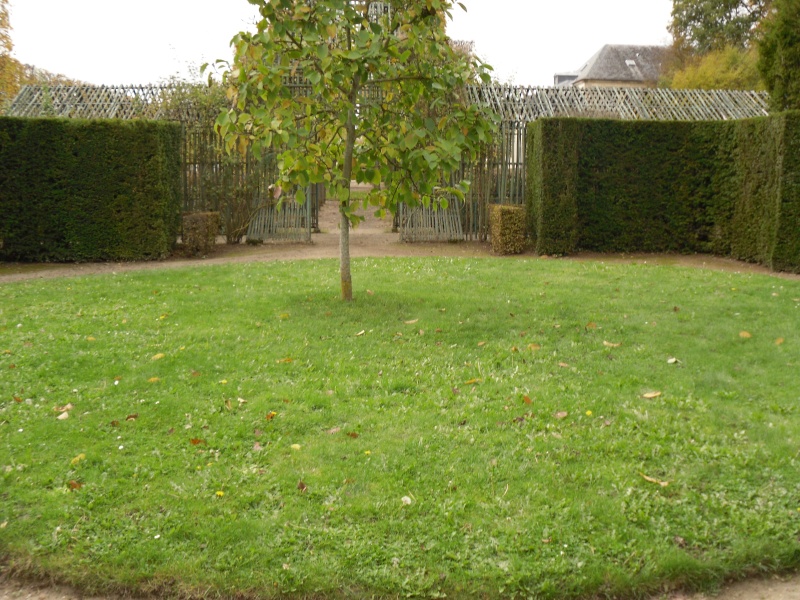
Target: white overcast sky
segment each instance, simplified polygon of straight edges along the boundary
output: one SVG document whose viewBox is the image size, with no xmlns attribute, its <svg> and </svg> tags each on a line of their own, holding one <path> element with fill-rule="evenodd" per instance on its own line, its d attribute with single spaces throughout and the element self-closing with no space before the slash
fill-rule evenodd
<svg viewBox="0 0 800 600">
<path fill-rule="evenodd" d="M 10 0 L 14 55 L 22 62 L 94 84 L 156 83 L 174 75 L 186 78 L 202 63 L 232 57 L 228 42 L 237 31 L 252 28 L 258 11 L 245 0 L 45 0 Z M 469 10 L 466 14 L 457 7 L 447 32 L 454 39 L 475 41 L 477 54 L 494 67 L 497 79 L 521 85 L 551 85 L 553 73 L 578 70 L 604 44 L 668 44 L 670 39 L 667 29 L 673 0 L 462 0 Z"/>
</svg>

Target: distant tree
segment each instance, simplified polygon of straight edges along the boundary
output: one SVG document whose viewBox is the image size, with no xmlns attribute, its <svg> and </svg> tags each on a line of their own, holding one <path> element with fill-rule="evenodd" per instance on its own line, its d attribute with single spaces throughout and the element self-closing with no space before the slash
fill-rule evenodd
<svg viewBox="0 0 800 600">
<path fill-rule="evenodd" d="M 349 189 L 351 180 L 375 185 L 367 200 L 380 212 L 395 210 L 400 202 L 412 204 L 448 201 L 439 186 L 457 171 L 463 158 L 475 156 L 480 144 L 489 140 L 494 123 L 482 108 L 468 103 L 464 88 L 478 72 L 480 80 L 490 80 L 485 68 L 469 54 L 455 51 L 445 33 L 445 21 L 450 18 L 454 3 L 450 0 L 404 0 L 391 3 L 362 0 L 248 0 L 259 7 L 261 17 L 255 33 L 240 33 L 234 38 L 235 60 L 225 77 L 235 108 L 218 117 L 218 128 L 231 149 L 251 146 L 257 154 L 272 148 L 277 152 L 283 190 L 297 188 L 296 198 L 304 202 L 306 185 L 324 182 L 340 208 L 340 270 L 342 299 L 352 300 L 349 242 L 349 228 L 359 220 L 354 212 Z M 300 90 L 286 83 L 291 80 L 306 87 Z M 447 190 L 458 194 L 458 185 Z"/>
<path fill-rule="evenodd" d="M 775 0 L 775 11 L 764 23 L 764 33 L 760 46 L 759 68 L 771 97 L 772 110 L 781 111 L 791 109 L 800 109 L 800 3 L 796 0 Z"/>
<path fill-rule="evenodd" d="M 729 46 L 723 49 L 712 51 L 702 56 L 694 57 L 682 68 L 669 74 L 663 83 L 668 87 L 675 89 L 722 89 L 763 90 L 764 86 L 758 67 L 759 54 L 756 48 L 742 49 Z"/>
<path fill-rule="evenodd" d="M 11 55 L 13 48 L 11 33 L 10 17 L 8 6 L 8 0 L 0 0 L 0 111 L 7 104 L 16 92 L 17 88 L 17 81 L 19 77 L 19 63 Z"/>
<path fill-rule="evenodd" d="M 672 19 L 669 27 L 678 49 L 683 51 L 690 50 L 693 54 L 700 55 L 730 47 L 743 49 L 751 46 L 756 38 L 758 26 L 769 12 L 772 0 L 673 0 Z"/>
</svg>

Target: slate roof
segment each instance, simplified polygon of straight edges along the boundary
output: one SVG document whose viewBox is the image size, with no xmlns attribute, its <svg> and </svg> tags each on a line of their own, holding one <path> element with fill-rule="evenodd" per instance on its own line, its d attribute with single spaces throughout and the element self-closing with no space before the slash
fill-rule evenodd
<svg viewBox="0 0 800 600">
<path fill-rule="evenodd" d="M 617 45 L 605 45 L 580 69 L 576 82 L 596 80 L 626 82 L 656 82 L 660 76 L 662 63 L 665 59 L 668 48 L 663 46 Z"/>
</svg>

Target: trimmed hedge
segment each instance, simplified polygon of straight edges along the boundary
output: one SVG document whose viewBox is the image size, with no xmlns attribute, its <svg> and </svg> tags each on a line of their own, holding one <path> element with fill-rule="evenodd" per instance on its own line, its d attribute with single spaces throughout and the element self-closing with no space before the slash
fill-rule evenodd
<svg viewBox="0 0 800 600">
<path fill-rule="evenodd" d="M 208 255 L 215 247 L 216 241 L 216 237 L 219 231 L 221 221 L 219 212 L 200 212 L 196 213 L 190 213 L 183 216 L 182 224 L 182 242 L 184 250 L 191 255 Z"/>
<path fill-rule="evenodd" d="M 0 118 L 0 258 L 27 261 L 77 261 L 154 259 L 166 256 L 174 246 L 181 225 L 180 160 L 181 129 L 179 124 L 141 121 L 84 121 L 80 120 Z"/>
<path fill-rule="evenodd" d="M 572 119 L 543 119 L 531 124 L 528 133 L 528 198 L 531 234 L 539 254 L 562 254 L 580 250 L 602 251 L 709 252 L 761 263 L 780 270 L 800 270 L 800 113 L 794 112 L 771 117 L 731 122 L 654 122 Z"/>
<path fill-rule="evenodd" d="M 493 204 L 489 206 L 489 217 L 492 252 L 501 255 L 521 254 L 525 249 L 526 237 L 526 212 L 525 207 L 521 206 Z"/>
</svg>

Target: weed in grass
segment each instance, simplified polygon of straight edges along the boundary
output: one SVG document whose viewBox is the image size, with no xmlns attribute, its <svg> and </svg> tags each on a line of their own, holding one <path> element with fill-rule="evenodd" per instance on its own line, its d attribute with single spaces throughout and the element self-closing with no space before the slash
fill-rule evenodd
<svg viewBox="0 0 800 600">
<path fill-rule="evenodd" d="M 704 585 L 747 570 L 797 567 L 800 494 L 797 454 L 800 283 L 764 277 L 657 267 L 531 261 L 385 259 L 356 261 L 364 287 L 351 306 L 338 302 L 333 262 L 265 263 L 12 284 L 0 287 L 0 524 L 0 550 L 13 570 L 44 574 L 97 591 L 243 594 L 270 597 L 291 593 L 331 595 L 520 595 L 546 597 L 640 593 L 667 584 Z"/>
</svg>

